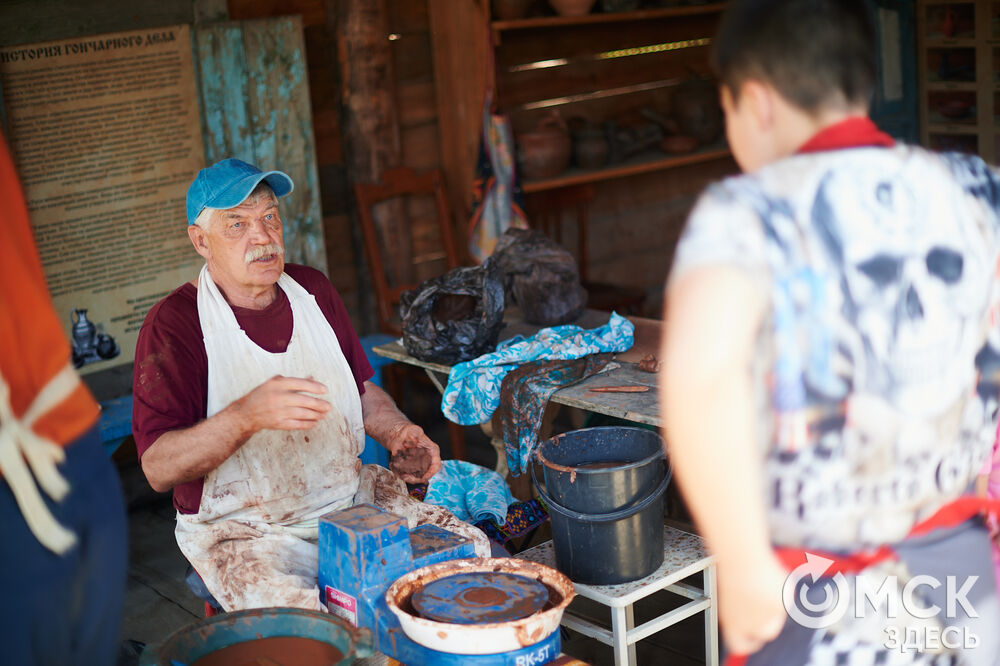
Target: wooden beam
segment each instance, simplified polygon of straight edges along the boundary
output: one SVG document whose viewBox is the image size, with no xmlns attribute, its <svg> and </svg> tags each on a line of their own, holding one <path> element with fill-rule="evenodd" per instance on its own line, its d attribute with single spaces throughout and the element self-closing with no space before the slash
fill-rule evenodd
<svg viewBox="0 0 1000 666">
<path fill-rule="evenodd" d="M 483 104 L 488 84 L 493 77 L 492 68 L 488 4 L 486 0 L 428 0 L 434 67 L 438 120 L 440 131 L 442 164 L 458 239 L 464 256 L 468 258 L 466 224 L 472 210 L 474 173 L 478 156 Z"/>
<path fill-rule="evenodd" d="M 399 118 L 393 86 L 395 79 L 385 0 L 325 0 L 328 34 L 337 36 L 337 67 L 340 74 L 343 146 L 346 168 L 350 182 L 377 182 L 384 170 L 401 165 L 402 159 Z M 397 201 L 375 207 L 373 213 L 385 250 L 390 278 L 395 281 L 407 281 L 412 271 L 410 240 L 405 213 Z M 362 294 L 373 294 L 372 281 L 365 260 L 354 201 L 350 209 L 353 243 L 359 268 L 358 283 Z M 363 329 L 375 330 L 374 309 L 365 302 Z"/>
</svg>

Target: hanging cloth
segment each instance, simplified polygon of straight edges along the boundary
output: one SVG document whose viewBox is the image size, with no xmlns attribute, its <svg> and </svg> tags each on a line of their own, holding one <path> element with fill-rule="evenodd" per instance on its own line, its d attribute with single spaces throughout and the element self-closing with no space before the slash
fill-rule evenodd
<svg viewBox="0 0 1000 666">
<path fill-rule="evenodd" d="M 524 363 L 537 360 L 576 359 L 592 354 L 627 351 L 634 344 L 634 323 L 612 311 L 607 325 L 587 330 L 575 325 L 564 325 L 546 328 L 527 339 L 517 336 L 498 344 L 497 351 L 451 367 L 447 384 L 442 395 L 442 412 L 450 420 L 463 426 L 488 422 L 500 403 L 501 382 L 508 373 Z"/>
<path fill-rule="evenodd" d="M 471 256 L 480 264 L 491 255 L 501 235 L 510 227 L 528 229 L 528 224 L 520 199 L 520 190 L 515 163 L 515 144 L 509 117 L 499 108 L 497 91 L 499 76 L 496 66 L 491 29 L 487 21 L 486 25 L 488 52 L 486 70 L 486 80 L 490 82 L 484 95 L 479 155 L 477 160 L 473 194 L 474 198 L 473 214 L 468 227 L 468 246 Z"/>
</svg>

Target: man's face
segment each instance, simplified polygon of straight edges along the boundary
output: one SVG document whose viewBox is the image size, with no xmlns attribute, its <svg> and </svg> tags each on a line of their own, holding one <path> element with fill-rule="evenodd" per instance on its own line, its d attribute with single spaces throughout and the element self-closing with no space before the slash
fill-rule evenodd
<svg viewBox="0 0 1000 666">
<path fill-rule="evenodd" d="M 216 211 L 212 216 L 204 237 L 204 244 L 207 254 L 199 248 L 199 252 L 205 256 L 214 280 L 232 298 L 238 296 L 229 292 L 234 289 L 249 295 L 274 285 L 282 273 L 284 266 L 283 227 L 276 200 L 269 192 L 253 194 L 241 204 L 231 209 Z"/>
</svg>

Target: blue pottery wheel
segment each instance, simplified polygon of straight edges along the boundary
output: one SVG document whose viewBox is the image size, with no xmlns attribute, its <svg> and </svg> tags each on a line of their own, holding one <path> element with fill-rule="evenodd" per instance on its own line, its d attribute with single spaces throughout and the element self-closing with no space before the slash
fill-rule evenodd
<svg viewBox="0 0 1000 666">
<path fill-rule="evenodd" d="M 439 622 L 468 625 L 507 622 L 527 617 L 542 610 L 549 601 L 549 593 L 545 585 L 538 581 L 524 576 L 502 572 L 469 572 L 438 578 L 412 594 L 411 602 L 414 609 L 420 617 Z"/>
</svg>

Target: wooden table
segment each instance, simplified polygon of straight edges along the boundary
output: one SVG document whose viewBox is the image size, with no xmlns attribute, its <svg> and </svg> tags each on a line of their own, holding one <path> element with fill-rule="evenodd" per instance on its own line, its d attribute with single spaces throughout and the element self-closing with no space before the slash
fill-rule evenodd
<svg viewBox="0 0 1000 666">
<path fill-rule="evenodd" d="M 556 391 L 549 401 L 631 421 L 656 426 L 661 426 L 658 411 L 657 374 L 640 371 L 635 363 L 648 353 L 658 352 L 660 321 L 638 317 L 626 317 L 636 325 L 634 346 L 630 350 L 616 355 L 615 361 L 620 367 L 591 377 L 575 385 Z M 400 342 L 396 341 L 372 349 L 376 354 L 424 369 L 438 388 L 443 391 L 443 385 L 436 374 L 448 375 L 451 365 L 422 361 L 411 356 Z M 525 323 L 516 308 L 509 308 L 505 317 L 505 327 L 501 332 L 500 341 L 519 335 L 531 336 L 542 327 Z M 572 323 L 586 329 L 597 327 L 607 323 L 610 313 L 588 310 L 578 319 Z M 593 393 L 590 388 L 624 385 L 646 386 L 650 390 L 643 393 Z"/>
</svg>

